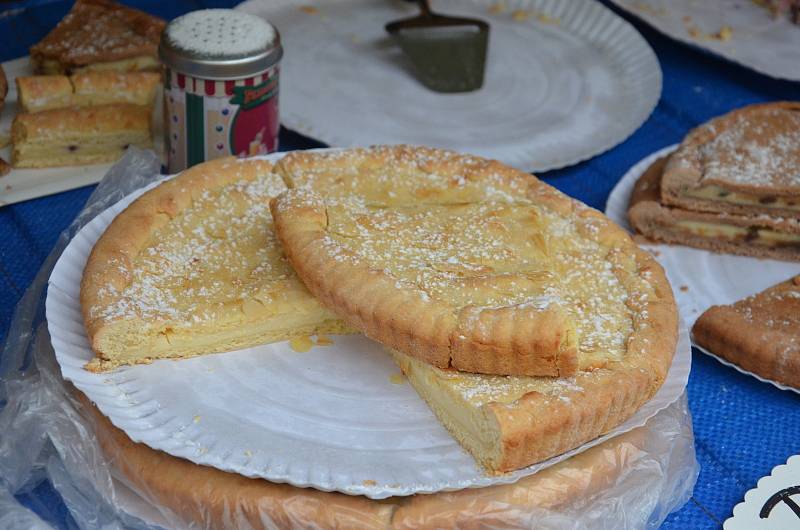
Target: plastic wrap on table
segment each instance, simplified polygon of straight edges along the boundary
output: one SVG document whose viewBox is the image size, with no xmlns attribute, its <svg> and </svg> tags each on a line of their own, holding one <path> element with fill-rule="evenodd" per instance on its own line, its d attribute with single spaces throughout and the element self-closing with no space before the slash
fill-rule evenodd
<svg viewBox="0 0 800 530">
<path fill-rule="evenodd" d="M 95 215 L 130 192 L 149 183 L 158 175 L 159 162 L 151 152 L 131 150 L 106 176 L 69 229 L 65 231 L 17 308 L 0 363 L 0 430 L 0 528 L 48 528 L 47 523 L 22 505 L 14 495 L 32 495 L 37 484 L 49 479 L 80 528 L 377 528 L 508 528 L 633 529 L 658 527 L 665 517 L 688 500 L 698 474 L 690 417 L 685 396 L 649 420 L 647 424 L 514 484 L 389 499 L 381 501 L 252 479 L 191 463 L 133 442 L 103 416 L 87 399 L 62 378 L 53 354 L 44 317 L 44 295 L 49 272 L 72 235 Z"/>
</svg>

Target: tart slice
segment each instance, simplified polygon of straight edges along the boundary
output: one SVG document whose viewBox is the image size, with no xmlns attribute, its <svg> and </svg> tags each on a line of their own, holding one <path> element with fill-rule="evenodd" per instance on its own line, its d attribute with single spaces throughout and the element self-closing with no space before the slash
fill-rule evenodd
<svg viewBox="0 0 800 530">
<path fill-rule="evenodd" d="M 702 314 L 693 327 L 693 338 L 700 346 L 748 371 L 770 380 L 800 389 L 800 301 L 800 276 L 796 276 L 731 305 L 712 306 Z"/>
<path fill-rule="evenodd" d="M 38 74 L 60 74 L 91 70 L 129 71 L 134 70 L 159 70 L 160 64 L 156 56 L 161 33 L 166 25 L 165 20 L 109 0 L 77 0 L 67 15 L 39 42 L 29 49 L 34 71 Z"/>
<path fill-rule="evenodd" d="M 800 222 L 795 218 L 785 218 L 759 213 L 748 215 L 694 211 L 666 204 L 662 201 L 661 188 L 662 175 L 668 159 L 662 158 L 649 167 L 637 182 L 632 193 L 628 213 L 629 221 L 636 231 L 650 240 L 675 244 L 680 244 L 712 251 L 785 260 L 800 260 Z"/>
<path fill-rule="evenodd" d="M 180 358 L 235 349 L 312 334 L 345 332 L 344 324 L 315 301 L 293 273 L 275 239 L 268 204 L 270 199 L 286 189 L 282 180 L 265 161 L 240 161 L 229 158 L 198 165 L 141 196 L 116 218 L 94 246 L 85 268 L 81 288 L 81 303 L 89 339 L 96 356 L 86 367 L 93 371 L 105 371 L 125 364 L 146 363 L 158 358 Z"/>
<path fill-rule="evenodd" d="M 652 357 L 646 349 L 641 349 L 626 359 L 596 370 L 578 372 L 576 376 L 566 378 L 484 375 L 439 368 L 398 352 L 393 352 L 394 359 L 415 389 L 454 438 L 488 471 L 498 473 L 523 468 L 579 446 L 614 428 L 629 417 L 657 391 L 664 379 L 670 356 Z"/>
<path fill-rule="evenodd" d="M 144 148 L 152 147 L 151 128 L 152 107 L 130 104 L 121 104 L 82 108 L 74 107 L 54 109 L 30 114 L 17 114 L 11 126 L 12 154 L 12 163 L 15 167 L 26 168 L 92 164 L 115 161 L 132 145 Z"/>
<path fill-rule="evenodd" d="M 641 334 L 666 324 L 666 337 L 652 344 L 654 356 L 672 357 L 676 334 L 674 301 L 662 271 L 623 231 L 599 213 L 567 197 L 529 175 L 492 161 L 440 151 L 402 146 L 354 150 L 333 154 L 313 154 L 314 175 L 299 169 L 293 181 L 296 186 L 271 203 L 277 232 L 292 265 L 314 296 L 358 330 L 390 348 L 440 368 L 503 375 L 569 376 L 622 360 Z M 314 178 L 316 190 L 331 189 L 325 198 L 299 181 Z M 663 313 L 671 315 L 665 322 L 658 322 Z M 288 157 L 282 172 L 294 162 Z"/>
<path fill-rule="evenodd" d="M 661 194 L 665 204 L 691 210 L 749 215 L 762 214 L 799 218 L 800 214 L 800 102 L 778 102 L 747 106 L 714 119 L 690 132 L 667 163 L 661 184 Z"/>
</svg>

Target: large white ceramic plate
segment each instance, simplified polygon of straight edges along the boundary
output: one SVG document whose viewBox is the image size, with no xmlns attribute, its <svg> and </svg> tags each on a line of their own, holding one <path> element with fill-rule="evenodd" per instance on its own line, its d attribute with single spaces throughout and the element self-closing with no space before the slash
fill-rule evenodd
<svg viewBox="0 0 800 530">
<path fill-rule="evenodd" d="M 652 244 L 643 246 L 651 251 L 665 270 L 672 286 L 682 318 L 691 327 L 699 316 L 712 305 L 730 304 L 800 273 L 800 264 L 796 263 L 715 253 L 678 245 Z M 637 180 L 652 163 L 675 150 L 678 145 L 672 145 L 653 153 L 632 167 L 622 178 L 612 191 L 606 204 L 606 215 L 622 226 L 631 231 L 627 218 L 627 210 L 631 193 Z M 710 355 L 724 364 L 784 390 L 796 390 L 758 376 L 722 359 L 714 353 L 698 347 L 702 351 Z"/>
<path fill-rule="evenodd" d="M 662 75 L 654 52 L 631 25 L 594 0 L 434 0 L 434 10 L 487 20 L 491 27 L 485 83 L 481 90 L 465 94 L 441 94 L 426 89 L 414 77 L 409 63 L 384 30 L 386 22 L 417 14 L 416 4 L 394 0 L 249 0 L 236 8 L 270 19 L 279 28 L 286 52 L 282 65 L 281 96 L 281 120 L 284 125 L 333 146 L 347 147 L 360 145 L 408 143 L 455 149 L 500 160 L 525 171 L 541 171 L 566 166 L 599 154 L 623 141 L 647 119 L 660 97 Z M 491 5 L 505 5 L 502 13 L 490 13 Z M 515 20 L 515 11 L 529 17 L 525 20 Z M 543 24 L 538 15 L 546 15 L 552 22 Z"/>
<path fill-rule="evenodd" d="M 800 27 L 791 23 L 785 18 L 774 19 L 768 11 L 750 0 L 612 0 L 616 5 L 642 19 L 661 32 L 672 38 L 703 49 L 761 73 L 780 79 L 800 80 Z M 720 31 L 725 25 L 732 30 L 730 39 L 726 40 L 710 37 Z"/>
<path fill-rule="evenodd" d="M 12 169 L 10 173 L 0 178 L 0 206 L 11 204 L 76 188 L 99 182 L 113 165 L 112 163 L 64 167 L 26 169 Z M 19 110 L 17 102 L 16 77 L 21 76 L 33 75 L 28 56 L 2 63 L 8 82 L 8 92 L 0 119 L 0 135 L 8 138 L 13 119 Z M 154 107 L 153 126 L 154 146 L 159 154 L 163 153 L 163 123 L 161 110 L 163 105 L 160 89 Z M 10 145 L 0 149 L 0 156 L 9 163 L 11 159 L 11 149 Z"/>
<path fill-rule="evenodd" d="M 400 372 L 380 345 L 361 336 L 335 337 L 333 346 L 316 347 L 305 353 L 294 352 L 288 343 L 277 343 L 224 354 L 124 368 L 105 374 L 94 374 L 82 368 L 92 355 L 85 333 L 79 302 L 79 285 L 85 261 L 94 244 L 114 217 L 150 186 L 131 195 L 97 216 L 74 237 L 60 258 L 51 275 L 46 302 L 48 328 L 63 376 L 88 396 L 109 419 L 136 441 L 196 463 L 267 480 L 380 498 L 513 482 L 618 434 L 641 425 L 680 396 L 686 384 L 690 368 L 690 345 L 687 328 L 682 326 L 676 354 L 666 382 L 654 398 L 643 406 L 633 417 L 612 432 L 558 458 L 503 476 L 488 476 L 452 438 L 408 384 L 395 384 Z"/>
</svg>

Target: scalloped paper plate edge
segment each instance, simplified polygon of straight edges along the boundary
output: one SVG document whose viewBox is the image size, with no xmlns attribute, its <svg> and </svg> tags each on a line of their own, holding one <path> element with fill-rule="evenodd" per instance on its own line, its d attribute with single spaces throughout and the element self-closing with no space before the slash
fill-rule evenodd
<svg viewBox="0 0 800 530">
<path fill-rule="evenodd" d="M 723 526 L 724 530 L 783 530 L 800 527 L 800 514 L 794 512 L 790 504 L 797 506 L 800 501 L 800 455 L 795 455 L 788 458 L 787 463 L 774 467 L 770 474 L 759 479 L 756 487 L 749 490 L 745 495 L 744 500 L 735 506 L 733 510 L 733 516 L 726 520 Z"/>
</svg>

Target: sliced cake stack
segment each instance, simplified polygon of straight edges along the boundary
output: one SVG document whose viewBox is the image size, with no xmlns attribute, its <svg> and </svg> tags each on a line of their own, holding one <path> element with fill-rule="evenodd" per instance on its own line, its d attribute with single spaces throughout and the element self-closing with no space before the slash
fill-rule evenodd
<svg viewBox="0 0 800 530">
<path fill-rule="evenodd" d="M 21 113 L 15 117 L 11 130 L 13 146 L 12 162 L 15 167 L 41 167 L 89 164 L 115 161 L 131 145 L 147 148 L 152 146 L 151 124 L 154 104 L 160 83 L 160 74 L 152 72 L 109 72 L 77 73 L 71 76 L 57 75 L 18 77 L 16 81 Z"/>
<path fill-rule="evenodd" d="M 654 163 L 642 176 L 634 188 L 628 213 L 631 224 L 639 233 L 654 241 L 681 244 L 713 251 L 786 260 L 800 260 L 800 102 L 780 102 L 748 106 L 717 118 L 691 131 L 673 154 Z"/>
<path fill-rule="evenodd" d="M 11 128 L 13 146 L 12 163 L 15 167 L 30 168 L 114 162 L 129 146 L 152 147 L 151 128 L 154 102 L 159 88 L 161 74 L 156 52 L 165 23 L 162 19 L 108 0 L 77 0 L 69 12 L 52 31 L 30 49 L 31 67 L 37 75 L 16 78 L 20 108 Z"/>
</svg>

